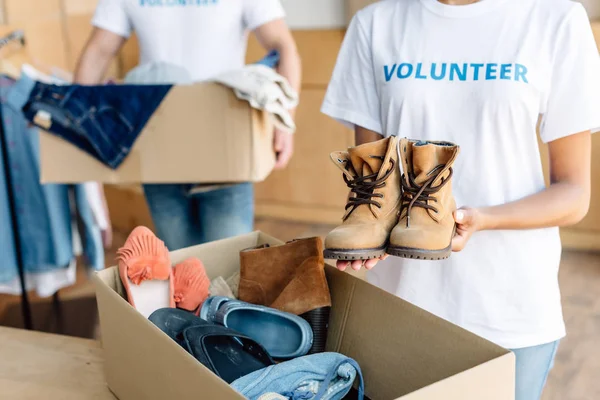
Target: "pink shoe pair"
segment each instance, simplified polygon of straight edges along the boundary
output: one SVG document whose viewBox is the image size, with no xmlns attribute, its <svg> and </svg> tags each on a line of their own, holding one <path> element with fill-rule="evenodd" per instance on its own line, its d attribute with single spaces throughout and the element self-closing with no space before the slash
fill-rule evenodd
<svg viewBox="0 0 600 400">
<path fill-rule="evenodd" d="M 123 246 L 117 252 L 117 257 L 120 277 L 131 305 L 147 318 L 155 311 L 162 308 L 177 307 L 198 314 L 201 305 L 208 298 L 210 282 L 201 261 L 195 258 L 190 258 L 178 264 L 172 268 L 168 250 L 163 241 L 157 238 L 152 231 L 145 227 L 137 227 L 131 233 Z"/>
</svg>

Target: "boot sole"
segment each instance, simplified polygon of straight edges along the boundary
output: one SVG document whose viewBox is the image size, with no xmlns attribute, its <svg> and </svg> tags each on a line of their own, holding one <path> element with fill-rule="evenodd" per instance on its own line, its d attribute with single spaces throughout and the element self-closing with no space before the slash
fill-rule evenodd
<svg viewBox="0 0 600 400">
<path fill-rule="evenodd" d="M 452 233 L 450 243 L 446 248 L 439 250 L 429 250 L 416 248 L 412 248 L 397 246 L 388 246 L 387 250 L 387 254 L 397 257 L 410 259 L 425 260 L 429 260 L 431 261 L 448 259 L 452 252 L 452 245 L 451 241 L 455 234 L 456 230 L 456 225 L 454 225 Z"/>
<path fill-rule="evenodd" d="M 386 246 L 380 248 L 366 249 L 361 249 L 357 250 L 353 249 L 325 249 L 323 253 L 325 259 L 332 259 L 353 261 L 356 260 L 366 260 L 378 258 L 386 253 Z"/>
<path fill-rule="evenodd" d="M 414 248 L 400 247 L 387 247 L 387 254 L 394 256 L 408 259 L 427 260 L 441 260 L 449 258 L 452 252 L 450 244 L 447 248 L 440 250 L 430 250 Z"/>
</svg>

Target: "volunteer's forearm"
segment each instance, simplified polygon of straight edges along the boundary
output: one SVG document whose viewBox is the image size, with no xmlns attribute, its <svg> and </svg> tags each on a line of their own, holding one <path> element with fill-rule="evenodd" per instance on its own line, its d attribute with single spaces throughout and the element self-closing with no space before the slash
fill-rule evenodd
<svg viewBox="0 0 600 400">
<path fill-rule="evenodd" d="M 82 55 L 79 61 L 74 74 L 74 82 L 83 85 L 93 85 L 101 83 L 102 79 L 105 75 L 112 58 L 110 58 L 98 53 L 92 49 L 87 49 Z"/>
<path fill-rule="evenodd" d="M 287 79 L 291 86 L 300 94 L 301 88 L 301 77 L 302 73 L 301 68 L 301 60 L 295 44 L 292 40 L 280 49 L 277 50 L 280 52 L 280 61 L 278 69 L 278 73 Z M 294 114 L 295 112 L 295 108 L 294 110 L 289 110 Z"/>
<path fill-rule="evenodd" d="M 375 141 L 383 139 L 382 135 L 378 133 L 356 125 L 355 130 L 355 144 L 358 146 L 366 143 Z"/>
<path fill-rule="evenodd" d="M 93 32 L 84 49 L 77 64 L 74 75 L 74 82 L 79 84 L 90 85 L 99 84 L 105 75 L 111 62 L 124 44 L 126 39 L 120 36 L 108 31 L 96 28 Z"/>
<path fill-rule="evenodd" d="M 585 217 L 589 208 L 590 194 L 587 189 L 576 184 L 568 183 L 555 183 L 545 190 L 538 193 L 510 203 L 490 207 L 480 208 L 482 229 L 486 230 L 497 229 L 507 230 L 520 229 L 532 229 L 557 226 L 567 226 L 575 224 Z"/>
</svg>

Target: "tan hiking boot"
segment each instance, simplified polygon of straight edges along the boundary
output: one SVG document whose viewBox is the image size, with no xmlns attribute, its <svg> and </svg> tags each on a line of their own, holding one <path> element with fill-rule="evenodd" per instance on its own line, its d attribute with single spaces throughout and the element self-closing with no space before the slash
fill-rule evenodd
<svg viewBox="0 0 600 400">
<path fill-rule="evenodd" d="M 452 191 L 452 179 L 453 171 L 452 166 L 459 152 L 459 146 L 448 142 L 430 142 L 401 139 L 399 149 L 403 171 L 401 179 L 402 192 L 402 203 L 399 222 L 391 234 L 387 253 L 398 257 L 430 260 L 447 259 L 451 253 L 451 241 L 455 231 L 455 222 L 453 216 L 456 206 Z"/>
<path fill-rule="evenodd" d="M 324 258 L 346 260 L 364 260 L 379 257 L 385 253 L 390 233 L 397 222 L 400 203 L 400 191 L 397 149 L 397 140 L 394 136 L 385 139 L 351 148 L 346 152 L 336 152 L 331 154 L 332 161 L 344 172 L 343 178 L 350 189 L 342 224 L 326 236 Z"/>
</svg>

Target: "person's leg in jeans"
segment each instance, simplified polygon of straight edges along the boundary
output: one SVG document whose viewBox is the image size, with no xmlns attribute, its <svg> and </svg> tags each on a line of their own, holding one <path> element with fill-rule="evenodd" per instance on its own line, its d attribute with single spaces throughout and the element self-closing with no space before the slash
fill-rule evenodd
<svg viewBox="0 0 600 400">
<path fill-rule="evenodd" d="M 169 250 L 175 250 L 192 246 L 199 244 L 202 240 L 202 236 L 200 227 L 198 223 L 197 210 L 187 193 L 190 185 L 176 184 L 145 184 L 144 189 L 147 202 L 150 209 L 157 236 L 164 241 Z"/>
<path fill-rule="evenodd" d="M 516 357 L 516 395 L 515 400 L 540 400 L 549 373 L 552 368 L 559 342 L 557 341 L 548 344 L 512 350 Z"/>
<path fill-rule="evenodd" d="M 192 195 L 198 210 L 197 215 L 198 221 L 201 231 L 200 242 L 203 243 L 248 233 L 253 230 L 254 218 L 254 195 L 253 184 L 249 183 L 244 183 Z"/>
</svg>

